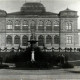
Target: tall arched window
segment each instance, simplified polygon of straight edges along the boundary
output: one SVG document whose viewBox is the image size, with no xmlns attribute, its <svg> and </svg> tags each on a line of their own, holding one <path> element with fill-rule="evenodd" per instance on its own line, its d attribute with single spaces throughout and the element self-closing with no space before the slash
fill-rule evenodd
<svg viewBox="0 0 80 80">
<path fill-rule="evenodd" d="M 13 23 L 10 19 L 8 22 L 7 20 L 7 24 L 6 29 L 11 30 L 13 29 Z"/>
<path fill-rule="evenodd" d="M 29 25 L 27 20 L 24 20 L 22 26 L 22 30 L 28 30 L 28 25 Z"/>
<path fill-rule="evenodd" d="M 20 44 L 20 36 L 16 35 L 14 39 L 14 44 Z"/>
<path fill-rule="evenodd" d="M 8 44 L 12 44 L 12 36 L 8 35 L 6 38 L 6 43 Z"/>
<path fill-rule="evenodd" d="M 25 34 L 22 38 L 22 46 L 28 46 L 28 38 Z"/>
<path fill-rule="evenodd" d="M 44 44 L 44 38 L 41 34 L 38 38 L 38 46 L 43 46 Z"/>
<path fill-rule="evenodd" d="M 60 40 L 58 39 L 60 39 L 58 35 L 55 35 L 54 38 L 54 42 L 55 44 L 59 44 Z"/>
<path fill-rule="evenodd" d="M 55 21 L 54 24 L 54 29 L 55 31 L 59 31 L 59 21 Z"/>
<path fill-rule="evenodd" d="M 39 23 L 38 27 L 38 31 L 44 31 L 44 22 L 40 20 Z"/>
<path fill-rule="evenodd" d="M 52 44 L 52 38 L 49 34 L 46 38 L 46 44 Z"/>
<path fill-rule="evenodd" d="M 33 20 L 32 20 L 30 26 L 31 30 L 34 29 L 32 30 L 36 30 L 36 22 Z"/>
<path fill-rule="evenodd" d="M 52 31 L 52 22 L 48 20 L 46 23 L 46 31 Z"/>
<path fill-rule="evenodd" d="M 21 21 L 17 20 L 15 22 L 14 30 L 20 30 L 20 22 Z"/>
</svg>

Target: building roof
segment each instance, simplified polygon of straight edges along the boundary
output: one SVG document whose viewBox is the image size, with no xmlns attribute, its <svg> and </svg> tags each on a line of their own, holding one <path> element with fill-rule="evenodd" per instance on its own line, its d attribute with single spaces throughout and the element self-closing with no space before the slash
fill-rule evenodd
<svg viewBox="0 0 80 80">
<path fill-rule="evenodd" d="M 42 13 L 38 14 L 34 13 L 27 13 L 23 14 L 22 12 L 12 12 L 14 13 L 9 13 L 8 12 L 7 17 L 25 17 L 23 16 L 28 17 L 55 17 L 53 18 L 57 17 L 58 19 L 58 14 L 57 13 L 47 12 Z"/>
<path fill-rule="evenodd" d="M 60 11 L 59 15 L 60 17 L 71 18 L 77 18 L 78 17 L 77 12 L 77 11 L 72 10 L 68 8 L 62 11 Z"/>
<path fill-rule="evenodd" d="M 34 15 L 32 16 L 38 15 L 38 17 L 45 16 L 50 17 L 50 16 L 54 17 L 58 17 L 58 14 L 57 13 L 47 12 L 43 4 L 36 2 L 31 2 L 29 3 L 29 2 L 22 5 L 24 6 L 22 6 L 20 11 L 16 12 L 10 13 L 7 14 L 8 18 L 10 16 L 24 16 L 24 15 L 28 16 L 32 15 L 30 16 Z"/>
<path fill-rule="evenodd" d="M 29 12 L 36 13 L 41 13 L 46 11 L 44 5 L 40 3 L 36 2 L 30 2 L 23 4 L 23 6 L 21 8 L 21 12 L 28 13 L 28 12 L 31 13 Z"/>
<path fill-rule="evenodd" d="M 7 15 L 6 11 L 0 9 L 0 17 L 5 17 Z"/>
<path fill-rule="evenodd" d="M 59 12 L 78 12 L 73 10 L 72 10 L 68 8 L 67 8 L 64 10 Z"/>
<path fill-rule="evenodd" d="M 46 18 L 53 18 L 66 17 L 79 17 L 77 15 L 77 11 L 70 10 L 69 8 L 66 9 L 62 11 L 61 10 L 59 14 L 51 12 L 47 12 L 43 4 L 38 2 L 27 2 L 29 3 L 24 3 L 21 8 L 20 11 L 16 12 L 9 13 L 8 12 L 7 17 L 25 17 L 30 18 L 34 17 L 35 18 L 39 17 Z"/>
</svg>

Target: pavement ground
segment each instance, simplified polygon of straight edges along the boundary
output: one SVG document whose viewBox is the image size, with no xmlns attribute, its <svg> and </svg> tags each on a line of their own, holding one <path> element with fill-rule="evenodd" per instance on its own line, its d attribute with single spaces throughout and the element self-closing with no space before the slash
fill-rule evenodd
<svg viewBox="0 0 80 80">
<path fill-rule="evenodd" d="M 80 67 L 76 66 L 72 69 L 59 69 L 45 70 L 21 70 L 7 69 L 0 69 L 0 80 L 80 80 Z"/>
</svg>

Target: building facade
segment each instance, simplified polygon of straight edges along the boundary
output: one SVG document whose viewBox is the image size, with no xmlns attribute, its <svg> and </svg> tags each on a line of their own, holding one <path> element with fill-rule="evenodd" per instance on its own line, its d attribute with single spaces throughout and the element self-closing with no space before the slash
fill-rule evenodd
<svg viewBox="0 0 80 80">
<path fill-rule="evenodd" d="M 35 3 L 37 2 L 33 3 L 27 3 L 23 4 L 20 11 L 11 13 L 7 13 L 6 11 L 2 10 L 0 10 L 0 47 L 2 48 L 6 47 L 9 48 L 13 48 L 11 47 L 18 48 L 16 47 L 21 46 L 23 48 L 27 48 L 25 47 L 31 45 L 27 42 L 32 38 L 31 33 L 31 31 L 34 30 L 35 34 L 35 39 L 39 41 L 38 42 L 37 45 L 41 47 L 45 46 L 49 48 L 53 47 L 55 48 L 59 48 L 59 47 L 63 48 L 67 47 L 71 48 L 70 47 L 74 48 L 79 47 L 78 31 L 77 22 L 78 17 L 77 15 L 77 11 L 74 11 L 67 8 L 66 10 L 61 11 L 57 14 L 58 13 L 47 12 L 43 4 L 39 3 Z"/>
</svg>

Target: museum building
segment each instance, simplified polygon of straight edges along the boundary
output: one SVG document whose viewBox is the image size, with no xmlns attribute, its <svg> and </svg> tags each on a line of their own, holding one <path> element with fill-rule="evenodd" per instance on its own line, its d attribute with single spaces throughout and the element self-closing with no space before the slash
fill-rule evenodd
<svg viewBox="0 0 80 80">
<path fill-rule="evenodd" d="M 29 3 L 24 3 L 21 8 L 20 11 L 15 12 L 11 13 L 7 13 L 6 11 L 2 10 L 0 10 L 0 48 L 4 48 L 5 47 L 10 48 L 15 47 L 13 48 L 18 48 L 20 46 L 23 48 L 25 48 L 30 45 L 28 42 L 32 37 L 31 35 L 31 31 L 33 30 L 35 34 L 35 39 L 38 41 L 36 45 L 40 46 L 41 47 L 45 46 L 46 47 L 50 47 L 48 48 L 52 47 L 57 48 L 61 47 L 62 48 L 66 48 L 64 47 L 71 48 L 69 47 L 75 48 L 79 47 L 79 43 L 78 28 L 77 24 L 78 24 L 77 22 L 78 18 L 77 11 L 75 11 L 68 9 L 68 8 L 64 10 L 59 12 L 60 13 L 47 12 L 46 9 L 42 3 L 34 2 L 27 2 Z"/>
</svg>

